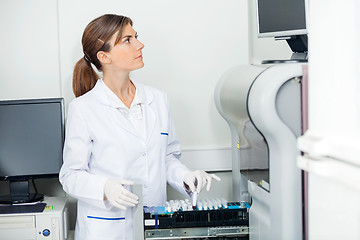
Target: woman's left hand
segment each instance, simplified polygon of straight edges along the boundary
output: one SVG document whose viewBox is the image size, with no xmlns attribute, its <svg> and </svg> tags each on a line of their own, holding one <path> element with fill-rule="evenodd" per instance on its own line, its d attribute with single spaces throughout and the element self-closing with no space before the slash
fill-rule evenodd
<svg viewBox="0 0 360 240">
<path fill-rule="evenodd" d="M 219 177 L 214 174 L 209 174 L 202 170 L 195 170 L 197 171 L 193 171 L 186 174 L 183 181 L 186 189 L 188 191 L 200 193 L 200 192 L 205 185 L 207 185 L 207 191 L 209 191 L 211 186 L 212 178 L 218 181 L 222 180 Z"/>
</svg>

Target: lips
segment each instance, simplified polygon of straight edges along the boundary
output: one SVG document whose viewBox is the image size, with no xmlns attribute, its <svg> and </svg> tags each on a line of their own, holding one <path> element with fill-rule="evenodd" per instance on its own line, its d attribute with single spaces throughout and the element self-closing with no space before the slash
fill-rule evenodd
<svg viewBox="0 0 360 240">
<path fill-rule="evenodd" d="M 141 59 L 142 57 L 142 55 L 139 55 L 139 56 L 134 59 Z"/>
</svg>

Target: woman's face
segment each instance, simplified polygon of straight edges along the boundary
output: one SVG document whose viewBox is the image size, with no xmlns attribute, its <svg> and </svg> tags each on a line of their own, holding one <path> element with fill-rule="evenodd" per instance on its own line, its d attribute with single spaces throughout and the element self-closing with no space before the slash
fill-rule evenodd
<svg viewBox="0 0 360 240">
<path fill-rule="evenodd" d="M 137 38 L 137 34 L 130 24 L 129 24 L 124 27 L 122 37 L 120 41 L 114 46 L 116 37 L 118 33 L 114 34 L 110 41 L 110 43 L 113 47 L 108 53 L 111 60 L 111 67 L 119 70 L 129 72 L 140 68 L 144 66 L 142 54 L 142 50 L 144 46 Z"/>
</svg>

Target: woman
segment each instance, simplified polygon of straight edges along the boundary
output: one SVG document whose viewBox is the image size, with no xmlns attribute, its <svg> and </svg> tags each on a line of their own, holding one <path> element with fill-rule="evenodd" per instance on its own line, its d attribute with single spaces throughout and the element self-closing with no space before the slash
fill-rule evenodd
<svg viewBox="0 0 360 240">
<path fill-rule="evenodd" d="M 166 95 L 159 90 L 131 81 L 129 76 L 130 72 L 143 67 L 142 50 L 144 46 L 137 38 L 137 34 L 133 28 L 131 19 L 123 16 L 107 14 L 99 17 L 90 22 L 84 30 L 82 41 L 84 57 L 75 64 L 73 79 L 73 88 L 76 98 L 69 105 L 64 153 L 64 162 L 60 174 L 60 180 L 66 192 L 78 199 L 78 207 L 75 239 L 93 240 L 104 239 L 132 239 L 132 223 L 131 208 L 137 204 L 138 197 L 129 191 L 129 187 L 134 181 L 143 183 L 143 204 L 149 206 L 164 206 L 166 199 L 166 183 L 183 193 L 190 192 L 199 192 L 206 184 L 209 191 L 212 179 L 220 180 L 217 176 L 200 171 L 192 172 L 180 162 L 180 146 L 169 113 L 169 105 Z M 92 65 L 104 74 L 101 80 L 93 69 Z"/>
</svg>

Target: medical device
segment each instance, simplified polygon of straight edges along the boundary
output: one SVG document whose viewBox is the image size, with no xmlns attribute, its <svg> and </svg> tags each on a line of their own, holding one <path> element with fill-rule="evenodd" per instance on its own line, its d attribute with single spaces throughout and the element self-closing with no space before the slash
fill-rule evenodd
<svg viewBox="0 0 360 240">
<path fill-rule="evenodd" d="M 37 99 L 15 100 L 0 101 L 0 181 L 9 181 L 10 189 L 10 194 L 5 196 L 0 196 L 0 203 L 19 203 L 39 201 L 43 199 L 43 194 L 37 193 L 35 185 L 35 193 L 30 193 L 30 185 L 29 181 L 39 178 L 54 178 L 58 176 L 62 163 L 62 154 L 64 138 L 64 102 L 63 98 L 52 98 L 50 99 Z"/>
<path fill-rule="evenodd" d="M 308 44 L 307 33 L 307 0 L 257 0 L 256 6 L 257 12 L 258 33 L 258 37 L 273 37 L 277 40 L 286 40 L 293 53 L 291 60 L 294 61 L 307 61 Z M 268 63 L 280 62 L 281 61 L 269 60 L 263 62 Z"/>
<path fill-rule="evenodd" d="M 190 199 L 178 200 L 171 200 L 166 202 L 165 206 L 150 207 L 144 206 L 144 226 L 146 239 L 164 239 L 212 237 L 237 237 L 237 239 L 248 239 L 249 235 L 248 229 L 249 221 L 249 211 L 250 205 L 245 202 L 229 202 L 224 199 L 215 198 L 217 199 L 199 199 L 194 210 Z"/>
<path fill-rule="evenodd" d="M 62 197 L 45 197 L 44 202 L 47 206 L 43 212 L 33 213 L 20 213 L 0 214 L 0 239 L 22 240 L 26 239 L 41 240 L 49 239 L 56 240 L 63 240 L 68 238 L 69 225 L 68 216 L 69 218 L 66 198 Z"/>
<path fill-rule="evenodd" d="M 302 178 L 300 169 L 296 165 L 296 158 L 300 154 L 297 149 L 296 140 L 301 134 L 301 117 L 302 67 L 304 63 L 288 63 L 273 65 L 244 65 L 235 67 L 226 72 L 217 84 L 215 92 L 215 103 L 220 114 L 227 122 L 230 128 L 232 141 L 232 149 L 233 201 L 252 202 L 249 212 L 249 224 L 250 240 L 269 240 L 273 239 L 284 240 L 290 239 L 295 240 L 302 240 Z"/>
<path fill-rule="evenodd" d="M 236 239 L 249 239 L 249 211 L 250 205 L 245 202 L 229 202 L 222 198 L 210 199 L 198 199 L 196 206 L 193 209 L 192 199 L 171 200 L 166 202 L 164 206 L 143 206 L 142 184 L 135 179 L 135 184 L 131 186 L 131 191 L 139 197 L 138 204 L 133 209 L 132 213 L 134 221 L 133 230 L 134 240 L 153 239 L 173 239 L 196 238 L 221 237 L 236 237 Z"/>
</svg>

